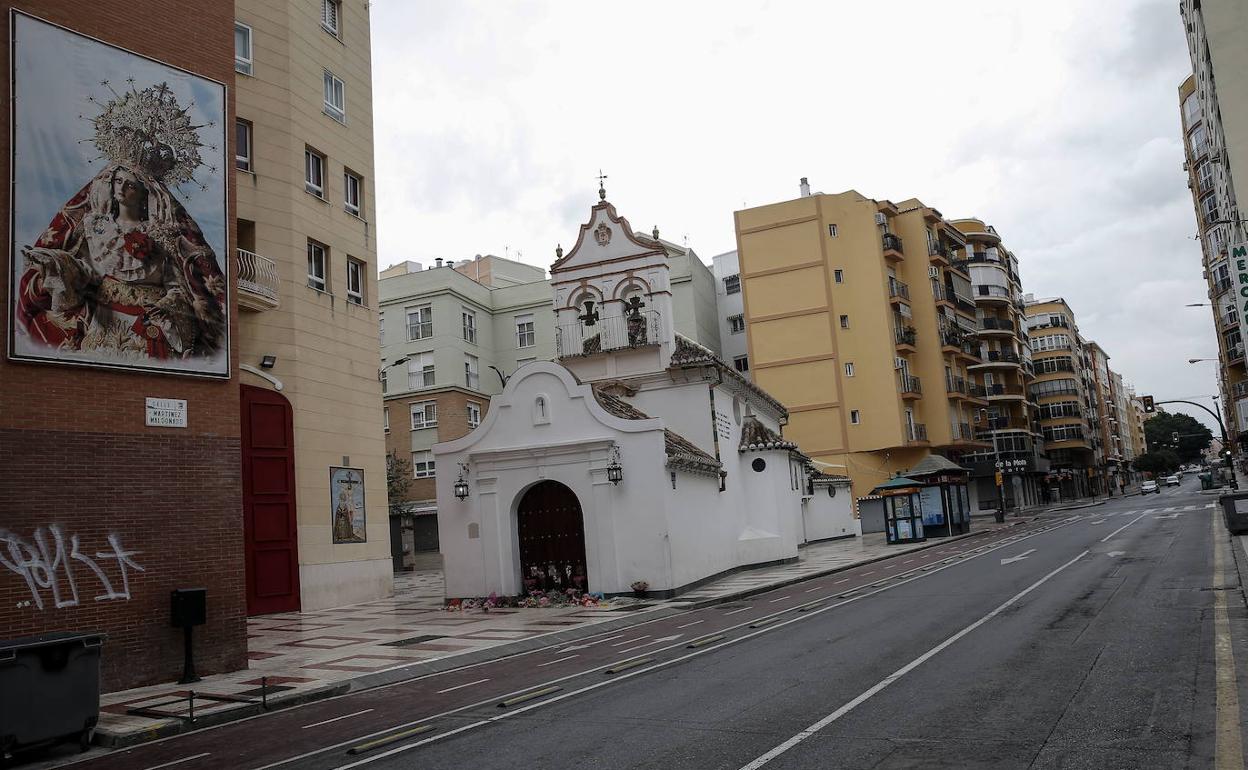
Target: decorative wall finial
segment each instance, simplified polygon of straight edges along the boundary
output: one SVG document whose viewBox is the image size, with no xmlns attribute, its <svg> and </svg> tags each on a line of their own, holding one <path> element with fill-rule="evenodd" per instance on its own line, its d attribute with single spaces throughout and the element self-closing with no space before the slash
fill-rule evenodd
<svg viewBox="0 0 1248 770">
<path fill-rule="evenodd" d="M 597 177 L 600 183 L 599 192 L 600 200 L 605 201 L 606 195 L 604 181 L 608 177 L 602 173 L 601 168 Z"/>
<path fill-rule="evenodd" d="M 555 251 L 557 259 L 562 258 L 563 254 L 563 250 L 561 244 L 557 244 L 556 250 Z"/>
<path fill-rule="evenodd" d="M 652 236 L 655 240 L 659 240 L 659 228 L 655 224 L 652 231 Z"/>
</svg>

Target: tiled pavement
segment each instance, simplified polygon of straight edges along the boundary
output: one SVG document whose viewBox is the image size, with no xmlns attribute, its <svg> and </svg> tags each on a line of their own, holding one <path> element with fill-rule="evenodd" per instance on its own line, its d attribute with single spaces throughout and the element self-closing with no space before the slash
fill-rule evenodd
<svg viewBox="0 0 1248 770">
<path fill-rule="evenodd" d="M 390 671 L 393 679 L 403 678 L 406 666 L 416 675 L 425 663 L 473 654 L 474 662 L 493 649 L 507 655 L 504 646 L 558 632 L 577 631 L 612 621 L 616 624 L 637 622 L 699 604 L 721 601 L 944 542 L 936 538 L 923 544 L 887 546 L 881 533 L 856 538 L 815 544 L 802 549 L 798 562 L 733 573 L 668 601 L 642 601 L 622 597 L 591 608 L 515 608 L 448 612 L 443 609 L 442 573 L 435 570 L 396 574 L 393 597 L 358 605 L 308 612 L 262 616 L 248 619 L 249 669 L 205 678 L 194 685 L 160 685 L 107 694 L 101 697 L 101 716 L 97 740 L 112 744 L 132 742 L 139 735 L 151 737 L 176 727 L 189 708 L 188 691 L 195 691 L 195 716 L 202 717 L 230 710 L 252 713 L 263 691 L 273 701 L 317 696 Z M 153 709 L 167 716 L 128 714 L 135 707 Z M 975 521 L 976 533 L 1006 525 Z"/>
</svg>

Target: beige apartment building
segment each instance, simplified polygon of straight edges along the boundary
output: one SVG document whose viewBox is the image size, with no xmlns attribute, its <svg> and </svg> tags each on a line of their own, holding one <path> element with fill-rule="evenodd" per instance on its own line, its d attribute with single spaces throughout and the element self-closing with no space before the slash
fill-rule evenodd
<svg viewBox="0 0 1248 770">
<path fill-rule="evenodd" d="M 991 447 L 974 434 L 977 411 L 989 405 L 980 377 L 971 368 L 981 362 L 977 338 L 976 302 L 967 265 L 953 258 L 968 243 L 965 235 L 936 210 L 914 198 L 899 203 L 873 200 L 853 190 L 838 194 L 811 194 L 803 179 L 801 198 L 735 212 L 735 223 L 750 367 L 755 382 L 785 404 L 790 416 L 785 433 L 824 467 L 851 477 L 855 496 L 863 496 L 894 474 L 907 470 L 936 450 L 955 458 Z"/>
<path fill-rule="evenodd" d="M 320 0 L 280 3 L 241 0 L 235 4 L 236 134 L 240 377 L 242 382 L 244 495 L 249 611 L 253 614 L 338 606 L 387 596 L 392 585 L 382 419 L 379 409 L 373 132 L 368 4 Z"/>
</svg>

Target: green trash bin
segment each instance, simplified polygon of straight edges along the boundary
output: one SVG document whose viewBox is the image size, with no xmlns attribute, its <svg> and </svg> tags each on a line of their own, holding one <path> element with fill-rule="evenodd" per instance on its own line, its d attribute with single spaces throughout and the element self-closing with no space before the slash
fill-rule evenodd
<svg viewBox="0 0 1248 770">
<path fill-rule="evenodd" d="M 18 751 L 68 740 L 76 742 L 85 752 L 99 717 L 99 673 L 100 651 L 106 635 L 99 633 L 58 632 L 41 635 L 0 641 L 0 758 Z"/>
</svg>

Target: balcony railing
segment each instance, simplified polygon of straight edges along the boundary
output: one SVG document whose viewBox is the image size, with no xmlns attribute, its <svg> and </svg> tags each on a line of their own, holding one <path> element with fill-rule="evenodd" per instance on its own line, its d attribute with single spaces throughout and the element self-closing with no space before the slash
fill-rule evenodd
<svg viewBox="0 0 1248 770">
<path fill-rule="evenodd" d="M 1233 327 L 1239 325 L 1239 318 L 1237 312 L 1232 311 L 1219 316 L 1219 320 L 1220 324 L 1224 329 Z"/>
<path fill-rule="evenodd" d="M 987 390 L 986 386 L 974 384 L 968 384 L 967 394 L 972 398 L 985 399 L 987 398 Z"/>
<path fill-rule="evenodd" d="M 1248 381 L 1243 381 L 1232 384 L 1232 398 L 1237 399 L 1248 397 Z"/>
<path fill-rule="evenodd" d="M 911 375 L 903 374 L 899 374 L 899 389 L 902 394 L 913 394 L 922 395 L 922 390 L 920 378 Z"/>
<path fill-rule="evenodd" d="M 1022 396 L 1024 391 L 1022 385 L 1017 385 L 998 383 L 987 386 L 987 394 L 989 397 L 1002 396 Z"/>
<path fill-rule="evenodd" d="M 559 357 L 590 355 L 606 351 L 633 348 L 658 344 L 660 339 L 660 315 L 654 311 L 639 311 L 634 315 L 609 317 L 597 320 L 592 326 L 578 323 L 561 325 L 556 328 L 556 346 Z"/>
<path fill-rule="evenodd" d="M 986 317 L 980 320 L 979 327 L 980 330 L 998 331 L 1006 331 L 1013 332 L 1016 330 L 1016 326 L 1011 320 L 991 317 Z"/>
<path fill-rule="evenodd" d="M 974 287 L 977 298 L 997 298 L 1002 299 L 1008 302 L 1013 300 L 1013 296 L 1010 291 L 1006 288 L 999 286 L 987 284 L 978 284 Z"/>
<path fill-rule="evenodd" d="M 1012 351 L 1006 351 L 988 350 L 985 362 L 1020 364 L 1020 358 L 1018 354 Z"/>
<path fill-rule="evenodd" d="M 237 282 L 240 294 L 239 303 L 241 308 L 251 310 L 268 310 L 277 308 L 280 303 L 280 278 L 275 261 L 250 251 L 240 248 L 236 250 L 238 267 L 238 275 Z"/>
<path fill-rule="evenodd" d="M 1227 357 L 1229 363 L 1233 363 L 1241 361 L 1245 358 L 1245 346 L 1241 343 L 1228 348 Z"/>
<path fill-rule="evenodd" d="M 895 251 L 899 253 L 903 253 L 903 246 L 902 239 L 897 235 L 890 233 L 884 233 L 882 237 L 882 246 L 885 251 Z"/>
<path fill-rule="evenodd" d="M 907 440 L 913 443 L 924 442 L 928 442 L 928 435 L 926 425 L 922 423 L 914 423 L 907 426 Z"/>
<path fill-rule="evenodd" d="M 929 257 L 948 259 L 950 258 L 950 253 L 948 247 L 938 242 L 928 242 L 928 251 Z"/>
<path fill-rule="evenodd" d="M 898 345 L 904 345 L 915 346 L 917 338 L 917 333 L 915 328 L 911 326 L 899 326 L 895 328 L 895 343 Z"/>
<path fill-rule="evenodd" d="M 1229 279 L 1219 279 L 1215 285 L 1215 293 L 1220 294 L 1230 289 L 1233 282 Z"/>
<path fill-rule="evenodd" d="M 888 281 L 890 298 L 898 298 L 906 300 L 910 299 L 909 289 L 907 284 L 894 278 L 890 277 Z"/>
<path fill-rule="evenodd" d="M 964 377 L 953 375 L 946 375 L 946 388 L 948 393 L 964 394 L 968 394 L 968 383 Z"/>
<path fill-rule="evenodd" d="M 951 425 L 951 432 L 953 441 L 977 441 L 975 433 L 969 423 L 957 423 Z"/>
</svg>

